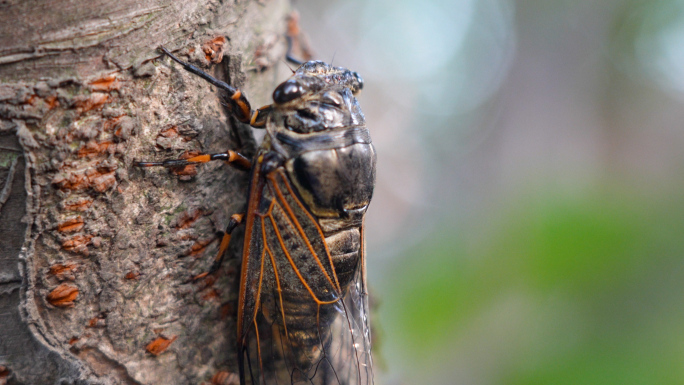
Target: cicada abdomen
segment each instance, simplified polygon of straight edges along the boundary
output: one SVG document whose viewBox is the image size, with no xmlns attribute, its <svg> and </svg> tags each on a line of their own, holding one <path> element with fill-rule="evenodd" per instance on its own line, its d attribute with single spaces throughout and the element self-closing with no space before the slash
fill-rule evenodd
<svg viewBox="0 0 684 385">
<path fill-rule="evenodd" d="M 244 381 L 259 384 L 283 383 L 334 384 L 371 384 L 373 380 L 365 280 L 363 219 L 372 195 L 375 178 L 375 154 L 363 116 L 354 95 L 362 86 L 362 81 L 356 73 L 320 62 L 306 62 L 287 80 L 274 91 L 274 104 L 269 107 L 266 124 L 267 134 L 252 169 L 252 180 L 248 203 L 239 312 L 238 340 Z"/>
<path fill-rule="evenodd" d="M 201 154 L 188 159 L 137 163 L 140 167 L 159 166 L 174 167 L 219 160 L 252 172 L 245 213 L 233 215 L 224 235 L 213 271 L 217 269 L 235 227 L 243 222 L 246 226 L 242 263 L 238 313 L 237 344 L 241 384 L 265 384 L 365 385 L 373 383 L 373 375 L 365 271 L 364 217 L 373 193 L 376 156 L 364 118 L 355 95 L 364 85 L 358 73 L 317 61 L 302 63 L 291 78 L 279 85 L 273 93 L 274 103 L 253 111 L 245 95 L 235 88 L 180 60 L 163 48 L 165 53 L 189 71 L 201 77 L 225 92 L 238 120 L 257 128 L 266 128 L 267 134 L 254 159 L 250 160 L 233 151 L 215 154 Z"/>
</svg>

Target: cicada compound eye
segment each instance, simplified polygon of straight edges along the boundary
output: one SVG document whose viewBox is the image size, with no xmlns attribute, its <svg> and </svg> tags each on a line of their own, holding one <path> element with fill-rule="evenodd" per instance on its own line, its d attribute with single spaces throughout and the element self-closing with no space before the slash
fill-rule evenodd
<svg viewBox="0 0 684 385">
<path fill-rule="evenodd" d="M 358 83 L 358 91 L 362 90 L 364 85 L 364 81 L 362 77 L 356 72 L 352 72 L 353 76 L 354 76 Z"/>
<path fill-rule="evenodd" d="M 294 79 L 289 79 L 281 84 L 274 90 L 273 94 L 273 98 L 274 102 L 278 104 L 282 104 L 290 101 L 300 97 L 304 93 L 304 89 L 298 81 Z"/>
</svg>

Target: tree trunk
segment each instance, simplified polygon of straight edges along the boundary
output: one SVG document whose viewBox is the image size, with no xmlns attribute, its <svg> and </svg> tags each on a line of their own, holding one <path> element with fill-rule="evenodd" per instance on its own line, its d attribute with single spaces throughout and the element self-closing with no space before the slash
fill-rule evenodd
<svg viewBox="0 0 684 385">
<path fill-rule="evenodd" d="M 178 158 L 193 151 L 212 152 L 239 149 L 249 154 L 255 147 L 250 128 L 235 122 L 222 104 L 215 89 L 162 56 L 158 48 L 162 44 L 182 58 L 245 90 L 256 107 L 267 102 L 276 80 L 276 65 L 286 50 L 282 36 L 289 4 L 286 0 L 250 1 L 187 0 L 52 1 L 0 0 L 0 384 L 197 384 L 210 381 L 217 372 L 236 370 L 234 337 L 241 234 L 238 230 L 222 268 L 215 274 L 199 279 L 193 278 L 208 269 L 218 248 L 219 236 L 231 215 L 244 209 L 248 175 L 221 163 L 175 170 L 134 168 L 133 161 Z"/>
</svg>

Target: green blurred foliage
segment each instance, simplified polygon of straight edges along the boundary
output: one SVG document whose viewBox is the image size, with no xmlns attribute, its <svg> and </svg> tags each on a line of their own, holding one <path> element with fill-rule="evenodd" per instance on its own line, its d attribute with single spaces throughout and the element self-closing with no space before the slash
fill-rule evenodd
<svg viewBox="0 0 684 385">
<path fill-rule="evenodd" d="M 500 343 L 515 345 L 499 383 L 516 384 L 671 384 L 684 383 L 684 321 L 684 291 L 680 290 L 684 277 L 684 214 L 684 202 L 666 198 L 631 196 L 623 188 L 576 195 L 535 192 L 533 197 L 523 196 L 505 203 L 478 226 L 458 230 L 449 222 L 441 224 L 440 231 L 411 250 L 393 269 L 382 284 L 380 319 L 392 341 L 387 343 L 398 347 L 403 360 L 418 368 L 431 368 L 435 362 L 449 361 L 444 355 L 458 348 L 458 339 L 483 317 L 509 318 L 507 312 L 487 314 L 502 299 L 514 293 L 525 298 L 527 312 L 513 329 L 517 335 Z M 422 369 L 416 369 L 417 379 L 426 374 Z M 510 314 L 511 319 L 520 318 L 518 314 Z"/>
</svg>

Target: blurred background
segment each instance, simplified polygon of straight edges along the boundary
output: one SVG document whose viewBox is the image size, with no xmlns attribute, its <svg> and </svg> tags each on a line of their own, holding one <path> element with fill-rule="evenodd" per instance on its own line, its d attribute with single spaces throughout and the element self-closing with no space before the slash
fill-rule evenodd
<svg viewBox="0 0 684 385">
<path fill-rule="evenodd" d="M 317 58 L 359 71 L 367 83 L 360 97 L 378 154 L 378 181 L 367 220 L 369 278 L 378 309 L 373 318 L 378 382 L 386 385 L 429 384 L 684 384 L 684 75 L 684 0 L 510 0 L 359 0 L 337 1 L 296 0 L 294 4 Z"/>
</svg>

